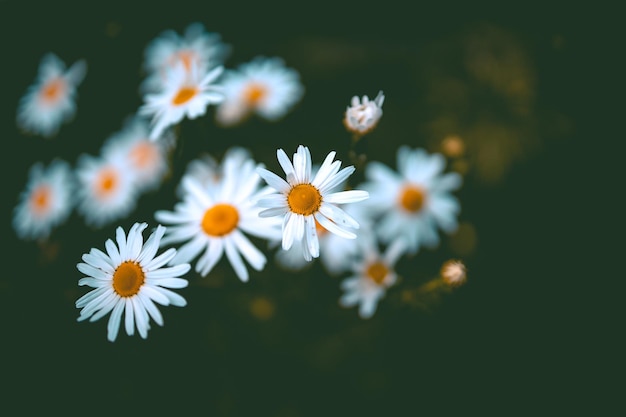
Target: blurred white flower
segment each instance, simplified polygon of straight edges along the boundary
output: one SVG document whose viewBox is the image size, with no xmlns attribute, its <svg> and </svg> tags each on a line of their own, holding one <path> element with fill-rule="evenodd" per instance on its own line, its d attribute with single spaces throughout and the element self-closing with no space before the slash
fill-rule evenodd
<svg viewBox="0 0 626 417">
<path fill-rule="evenodd" d="M 375 99 L 371 101 L 365 94 L 360 101 L 358 96 L 352 96 L 351 105 L 347 107 L 344 117 L 343 122 L 346 128 L 353 133 L 361 136 L 373 130 L 377 125 L 383 114 L 382 107 L 385 98 L 382 91 L 379 92 Z"/>
</svg>

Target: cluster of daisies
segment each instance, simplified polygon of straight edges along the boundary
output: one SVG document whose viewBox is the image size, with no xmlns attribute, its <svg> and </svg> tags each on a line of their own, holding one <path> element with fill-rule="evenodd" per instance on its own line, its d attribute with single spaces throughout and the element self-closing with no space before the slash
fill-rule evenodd
<svg viewBox="0 0 626 417">
<path fill-rule="evenodd" d="M 396 263 L 404 256 L 414 255 L 422 247 L 434 248 L 439 244 L 440 234 L 454 232 L 461 205 L 452 193 L 460 187 L 463 179 L 455 172 L 445 172 L 445 157 L 405 146 L 398 148 L 395 168 L 373 160 L 366 164 L 362 184 L 349 183 L 356 167 L 343 165 L 333 150 L 319 163 L 314 163 L 309 148 L 300 144 L 291 157 L 281 148 L 275 154 L 283 173 L 274 173 L 255 160 L 251 151 L 235 145 L 219 160 L 207 153 L 189 162 L 176 188 L 177 204 L 154 211 L 155 225 L 145 243 L 143 235 L 149 224 L 136 222 L 127 233 L 119 226 L 113 239 L 106 240 L 103 250 L 92 248 L 76 267 L 84 276 L 77 283 L 93 288 L 75 302 L 80 311 L 79 320 L 95 321 L 108 314 L 107 339 L 116 340 L 123 317 L 126 334 L 147 337 L 151 320 L 163 326 L 163 318 L 157 305 L 185 306 L 186 300 L 173 290 L 188 286 L 185 276 L 192 268 L 201 277 L 207 276 L 223 258 L 229 263 L 235 276 L 244 283 L 250 279 L 250 270 L 263 271 L 272 252 L 276 264 L 289 271 L 303 270 L 318 258 L 331 276 L 345 275 L 340 285 L 344 292 L 338 303 L 345 307 L 358 306 L 359 317 L 371 318 L 386 290 L 397 282 Z M 47 239 L 54 228 L 62 223 L 75 206 L 90 226 L 101 227 L 131 214 L 141 193 L 158 188 L 170 168 L 169 154 L 176 142 L 176 125 L 186 118 L 193 119 L 205 115 L 209 105 L 215 105 L 215 122 L 222 126 L 234 126 L 254 114 L 269 121 L 281 120 L 303 97 L 304 88 L 296 71 L 286 67 L 282 59 L 258 57 L 234 69 L 223 68 L 231 50 L 218 34 L 207 32 L 201 24 L 190 24 L 182 35 L 166 30 L 145 48 L 144 68 L 146 76 L 139 88 L 145 103 L 123 124 L 123 128 L 105 140 L 99 156 L 81 155 L 74 170 L 67 162 L 56 159 L 46 167 L 41 162 L 32 165 L 27 185 L 15 207 L 14 228 L 22 239 Z M 60 60 L 50 54 L 41 63 L 38 79 L 23 98 L 18 109 L 18 123 L 24 130 L 50 137 L 75 114 L 75 90 L 84 77 L 86 67 L 82 60 L 66 71 Z M 344 114 L 344 126 L 357 139 L 373 130 L 381 119 L 384 96 L 381 90 L 374 99 L 353 97 Z M 457 263 L 446 268 L 450 283 L 464 280 L 463 264 Z"/>
</svg>

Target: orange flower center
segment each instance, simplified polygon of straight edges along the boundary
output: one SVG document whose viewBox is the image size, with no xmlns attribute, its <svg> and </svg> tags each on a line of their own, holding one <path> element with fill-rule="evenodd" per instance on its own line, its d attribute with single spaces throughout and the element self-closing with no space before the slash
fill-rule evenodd
<svg viewBox="0 0 626 417">
<path fill-rule="evenodd" d="M 157 150 L 155 146 L 152 142 L 146 140 L 142 140 L 135 145 L 132 149 L 130 153 L 130 157 L 134 165 L 139 168 L 144 168 L 157 159 Z"/>
<path fill-rule="evenodd" d="M 317 188 L 310 184 L 300 184 L 291 188 L 288 195 L 287 200 L 290 210 L 295 213 L 305 215 L 310 215 L 318 211 L 322 201 L 322 197 Z"/>
<path fill-rule="evenodd" d="M 175 97 L 172 99 L 172 103 L 177 106 L 184 104 L 193 98 L 198 92 L 197 88 L 193 87 L 182 87 L 177 93 Z"/>
<path fill-rule="evenodd" d="M 118 295 L 122 297 L 132 297 L 138 293 L 145 280 L 145 275 L 140 265 L 133 261 L 125 261 L 118 266 L 113 275 L 113 288 Z"/>
<path fill-rule="evenodd" d="M 118 173 L 113 169 L 109 168 L 101 171 L 97 183 L 97 189 L 98 193 L 102 196 L 106 196 L 110 194 L 117 186 L 118 182 Z"/>
<path fill-rule="evenodd" d="M 381 285 L 383 282 L 389 271 L 386 265 L 380 262 L 375 262 L 368 267 L 366 272 L 367 276 L 371 279 L 377 284 Z"/>
<path fill-rule="evenodd" d="M 267 89 L 263 85 L 257 84 L 251 84 L 245 89 L 244 96 L 247 103 L 252 106 L 255 105 L 263 99 L 267 94 Z"/>
<path fill-rule="evenodd" d="M 238 226 L 239 216 L 237 209 L 231 205 L 227 204 L 217 204 L 205 211 L 201 225 L 206 234 L 213 236 L 223 236 L 228 234 Z"/>
<path fill-rule="evenodd" d="M 178 59 L 182 62 L 184 66 L 187 71 L 190 71 L 192 64 L 194 60 L 195 56 L 194 52 L 188 50 L 185 50 L 178 52 Z"/>
<path fill-rule="evenodd" d="M 410 212 L 416 213 L 421 210 L 424 204 L 426 197 L 425 192 L 419 187 L 411 185 L 406 185 L 400 194 L 399 200 L 401 207 Z"/>
<path fill-rule="evenodd" d="M 64 91 L 66 86 L 65 82 L 63 78 L 57 77 L 48 82 L 41 90 L 41 96 L 45 102 L 53 102 L 58 100 Z"/>
<path fill-rule="evenodd" d="M 33 209 L 35 213 L 39 214 L 43 214 L 48 210 L 50 203 L 51 191 L 47 184 L 39 187 L 32 193 L 31 198 L 31 204 Z"/>
</svg>

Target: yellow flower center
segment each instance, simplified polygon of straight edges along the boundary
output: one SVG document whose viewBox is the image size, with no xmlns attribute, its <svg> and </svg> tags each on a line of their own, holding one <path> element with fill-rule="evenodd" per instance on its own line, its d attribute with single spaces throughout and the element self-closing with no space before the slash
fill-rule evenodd
<svg viewBox="0 0 626 417">
<path fill-rule="evenodd" d="M 105 169 L 100 173 L 97 184 L 97 193 L 103 197 L 109 194 L 117 187 L 118 181 L 118 177 L 117 172 L 113 169 Z"/>
<path fill-rule="evenodd" d="M 310 184 L 300 184 L 291 188 L 288 195 L 287 200 L 290 210 L 295 213 L 305 215 L 310 215 L 318 211 L 322 201 L 322 197 L 317 188 Z"/>
<path fill-rule="evenodd" d="M 149 165 L 151 162 L 156 160 L 157 156 L 157 149 L 150 141 L 144 140 L 137 143 L 132 149 L 130 153 L 130 157 L 132 161 L 137 168 L 143 168 Z"/>
<path fill-rule="evenodd" d="M 416 186 L 410 185 L 406 185 L 400 194 L 399 200 L 401 207 L 410 212 L 416 213 L 421 210 L 424 204 L 426 197 L 425 192 L 420 188 Z"/>
<path fill-rule="evenodd" d="M 50 196 L 51 192 L 48 186 L 40 186 L 32 193 L 31 198 L 31 202 L 34 212 L 38 214 L 43 214 L 48 209 L 50 202 Z"/>
<path fill-rule="evenodd" d="M 255 105 L 264 98 L 267 94 L 267 89 L 263 85 L 257 84 L 250 84 L 246 89 L 244 93 L 245 101 L 250 105 Z"/>
<path fill-rule="evenodd" d="M 182 87 L 177 93 L 175 97 L 172 99 L 172 103 L 177 106 L 184 104 L 193 98 L 198 92 L 197 88 L 193 87 Z"/>
<path fill-rule="evenodd" d="M 205 211 L 201 224 L 204 231 L 211 236 L 223 236 L 228 234 L 238 226 L 239 216 L 237 209 L 231 205 L 227 204 L 217 204 Z"/>
<path fill-rule="evenodd" d="M 61 78 L 55 78 L 46 84 L 41 91 L 41 95 L 44 100 L 48 102 L 53 102 L 57 100 L 65 89 L 65 81 Z"/>
<path fill-rule="evenodd" d="M 381 285 L 383 282 L 389 271 L 386 265 L 380 262 L 375 262 L 368 267 L 366 272 L 367 276 L 373 280 L 377 284 Z"/>
<path fill-rule="evenodd" d="M 138 293 L 145 280 L 145 276 L 143 270 L 139 264 L 133 261 L 125 261 L 118 266 L 113 275 L 113 288 L 118 295 L 122 297 L 132 297 Z"/>
</svg>

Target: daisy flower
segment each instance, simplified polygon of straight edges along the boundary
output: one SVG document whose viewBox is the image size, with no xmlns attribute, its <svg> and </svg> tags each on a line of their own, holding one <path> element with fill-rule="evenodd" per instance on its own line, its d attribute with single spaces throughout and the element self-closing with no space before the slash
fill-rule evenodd
<svg viewBox="0 0 626 417">
<path fill-rule="evenodd" d="M 60 128 L 61 124 L 69 122 L 74 116 L 76 111 L 76 89 L 85 77 L 87 65 L 83 59 L 74 63 L 70 68 L 66 68 L 65 63 L 52 53 L 48 53 L 41 58 L 36 81 L 28 89 L 19 101 L 17 115 L 17 124 L 24 131 L 40 135 L 48 138 L 54 136 Z"/>
<path fill-rule="evenodd" d="M 159 141 L 152 141 L 149 137 L 150 129 L 148 120 L 138 117 L 134 117 L 126 121 L 122 129 L 109 137 L 102 146 L 101 153 L 105 159 L 126 159 L 128 167 L 134 178 L 136 186 L 139 192 L 149 191 L 154 189 L 160 185 L 169 168 L 167 156 L 175 138 L 171 131 L 165 133 Z"/>
<path fill-rule="evenodd" d="M 248 281 L 249 274 L 241 256 L 257 271 L 262 270 L 266 263 L 266 257 L 249 239 L 246 234 L 265 239 L 277 239 L 280 234 L 280 225 L 279 220 L 259 218 L 260 209 L 253 202 L 270 191 L 269 187 L 260 188 L 260 178 L 255 171 L 256 165 L 252 159 L 240 160 L 237 156 L 233 157 L 227 154 L 222 163 L 219 182 L 205 187 L 196 177 L 185 175 L 181 181 L 184 193 L 183 200 L 176 205 L 174 211 L 156 211 L 155 219 L 170 226 L 161 244 L 183 243 L 172 262 L 189 262 L 198 257 L 194 268 L 200 275 L 205 276 L 209 273 L 225 253 L 232 267 L 240 280 L 244 282 Z"/>
<path fill-rule="evenodd" d="M 375 99 L 371 101 L 365 94 L 360 101 L 358 96 L 352 96 L 351 105 L 347 107 L 343 121 L 345 128 L 359 137 L 372 131 L 377 125 L 383 113 L 382 106 L 385 98 L 382 91 L 379 92 Z"/>
<path fill-rule="evenodd" d="M 69 164 L 63 160 L 55 159 L 46 167 L 39 161 L 30 168 L 26 187 L 19 197 L 19 204 L 14 208 L 13 226 L 19 238 L 24 239 L 46 239 L 54 228 L 66 220 L 74 206 L 75 179 Z"/>
<path fill-rule="evenodd" d="M 116 339 L 124 313 L 124 325 L 127 335 L 132 336 L 136 327 L 140 336 L 145 340 L 150 326 L 150 318 L 159 325 L 163 326 L 163 318 L 155 303 L 165 306 L 170 305 L 181 307 L 186 306 L 186 299 L 168 288 L 177 289 L 187 287 L 188 281 L 180 277 L 190 271 L 190 265 L 185 263 L 164 267 L 176 255 L 176 249 L 171 248 L 155 257 L 159 248 L 160 241 L 165 231 L 165 227 L 159 225 L 144 244 L 142 233 L 147 227 L 147 223 L 135 223 L 126 236 L 121 226 L 116 229 L 117 246 L 110 238 L 105 243 L 106 253 L 95 248 L 82 256 L 83 263 L 77 263 L 77 269 L 86 276 L 77 281 L 79 286 L 87 286 L 95 288 L 79 298 L 74 305 L 81 310 L 77 321 L 82 321 L 87 319 L 91 322 L 96 321 L 110 312 L 107 328 L 107 339 L 112 342 Z"/>
<path fill-rule="evenodd" d="M 269 121 L 275 121 L 281 118 L 298 103 L 304 93 L 304 88 L 300 81 L 299 73 L 295 70 L 287 67 L 282 59 L 276 57 L 270 58 L 258 57 L 253 60 L 240 66 L 236 69 L 226 70 L 222 79 L 222 84 L 224 88 L 225 100 L 216 108 L 216 121 L 223 126 L 231 126 L 239 123 L 251 115 L 255 114 Z"/>
<path fill-rule="evenodd" d="M 141 89 L 143 93 L 160 91 L 164 84 L 168 70 L 182 63 L 184 70 L 189 74 L 194 66 L 201 72 L 206 72 L 215 66 L 222 65 L 231 51 L 231 46 L 223 43 L 220 34 L 206 31 L 202 23 L 197 22 L 188 25 L 182 36 L 172 30 L 166 30 L 148 44 L 144 52 L 144 69 L 148 75 L 141 85 Z"/>
<path fill-rule="evenodd" d="M 217 67 L 206 73 L 199 70 L 195 65 L 188 74 L 183 64 L 179 64 L 168 71 L 163 91 L 152 94 L 145 94 L 144 99 L 145 103 L 139 108 L 139 114 L 152 117 L 152 128 L 149 138 L 156 141 L 165 129 L 171 125 L 177 124 L 184 118 L 194 119 L 205 114 L 208 104 L 219 104 L 224 97 L 219 86 L 212 84 L 221 74 L 223 70 L 222 66 Z"/>
<path fill-rule="evenodd" d="M 315 175 L 311 176 L 311 156 L 308 148 L 300 145 L 293 157 L 293 164 L 282 149 L 277 149 L 277 158 L 286 175 L 286 181 L 267 169 L 260 167 L 256 170 L 271 188 L 278 192 L 258 200 L 258 206 L 266 208 L 258 215 L 265 217 L 282 216 L 282 247 L 285 251 L 290 249 L 294 241 L 305 241 L 303 257 L 308 261 L 319 256 L 319 241 L 315 221 L 329 231 L 345 238 L 353 239 L 357 236 L 351 229 L 359 229 L 358 222 L 337 205 L 361 201 L 368 198 L 368 193 L 362 190 L 336 191 L 336 187 L 344 182 L 356 170 L 352 165 L 339 170 L 342 161 L 333 161 L 336 151 L 329 153 Z"/>
<path fill-rule="evenodd" d="M 460 203 L 451 193 L 462 185 L 462 177 L 457 173 L 452 172 L 443 174 L 446 159 L 440 154 L 428 154 L 424 149 L 412 149 L 402 145 L 397 151 L 397 172 L 377 161 L 370 161 L 365 168 L 365 182 L 360 186 L 370 192 L 370 199 L 363 205 L 376 220 L 376 232 L 383 243 L 388 243 L 397 237 L 404 237 L 407 242 L 407 251 L 414 254 L 422 246 L 433 248 L 439 244 L 438 227 L 449 234 L 458 228 L 457 217 L 460 210 Z"/>
<path fill-rule="evenodd" d="M 139 193 L 135 181 L 135 175 L 124 153 L 110 149 L 107 154 L 96 157 L 84 154 L 78 157 L 76 172 L 79 186 L 77 196 L 78 200 L 77 211 L 81 214 L 88 225 L 95 227 L 101 227 L 127 215 L 135 208 Z"/>
<path fill-rule="evenodd" d="M 391 243 L 382 255 L 374 239 L 364 239 L 359 242 L 361 250 L 359 259 L 354 261 L 352 267 L 353 274 L 341 282 L 340 287 L 345 291 L 339 300 L 340 306 L 348 308 L 359 305 L 358 313 L 361 318 L 366 319 L 371 318 L 376 311 L 378 303 L 385 295 L 388 288 L 395 284 L 397 280 L 397 275 L 395 271 L 395 265 L 405 249 L 405 241 L 400 238 Z"/>
</svg>

